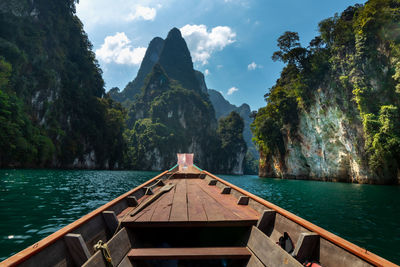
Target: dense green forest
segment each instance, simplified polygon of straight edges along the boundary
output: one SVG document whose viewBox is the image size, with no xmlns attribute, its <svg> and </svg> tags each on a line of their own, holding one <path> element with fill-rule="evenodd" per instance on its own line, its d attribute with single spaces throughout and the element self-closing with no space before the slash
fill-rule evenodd
<svg viewBox="0 0 400 267">
<path fill-rule="evenodd" d="M 336 105 L 346 114 L 348 123 L 362 126 L 363 134 L 355 145 L 364 153 L 362 160 L 374 176 L 390 181 L 396 180 L 400 164 L 400 53 L 400 2 L 392 0 L 370 0 L 364 5 L 351 6 L 341 13 L 319 22 L 319 35 L 312 40 L 307 47 L 301 46 L 298 33 L 286 31 L 278 40 L 279 50 L 274 53 L 272 58 L 286 63 L 277 82 L 265 96 L 267 105 L 259 110 L 252 126 L 254 138 L 263 156 L 261 166 L 273 158 L 285 158 L 288 136 L 293 139 L 298 138 L 299 115 L 306 114 L 316 101 L 315 97 L 321 92 L 334 92 L 328 102 L 324 103 L 324 107 Z"/>
<path fill-rule="evenodd" d="M 32 2 L 27 1 L 4 1 L 0 6 L 0 127 L 0 166 L 48 166 L 71 167 L 87 166 L 92 167 L 112 167 L 122 158 L 122 130 L 124 115 L 121 107 L 106 97 L 102 75 L 92 50 L 92 46 L 83 30 L 82 24 L 75 14 L 75 1 L 48 1 L 40 0 Z"/>
<path fill-rule="evenodd" d="M 132 88 L 119 95 L 117 88 L 106 94 L 101 71 L 81 22 L 75 14 L 75 1 L 27 1 L 8 0 L 0 4 L 0 167 L 122 168 L 153 170 L 169 168 L 176 163 L 176 152 L 196 152 L 195 161 L 203 167 L 213 171 L 229 173 L 241 173 L 247 148 L 243 140 L 243 120 L 237 113 L 233 113 L 219 122 L 215 119 L 214 109 L 201 83 L 205 78 L 194 70 L 189 50 L 178 29 L 171 30 L 165 41 L 156 37 L 150 45 L 157 51 L 157 60 L 149 61 L 150 54 L 145 58 L 137 78 L 126 87 Z"/>
</svg>

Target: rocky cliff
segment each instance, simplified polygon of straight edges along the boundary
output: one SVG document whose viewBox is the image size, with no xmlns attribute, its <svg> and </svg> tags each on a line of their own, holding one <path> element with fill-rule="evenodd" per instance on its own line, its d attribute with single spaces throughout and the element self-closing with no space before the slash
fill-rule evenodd
<svg viewBox="0 0 400 267">
<path fill-rule="evenodd" d="M 121 107 L 105 96 L 104 84 L 99 67 L 91 50 L 92 46 L 83 30 L 82 24 L 75 14 L 75 1 L 16 0 L 3 0 L 0 4 L 0 144 L 0 166 L 31 167 L 57 167 L 108 168 L 117 167 L 122 159 L 122 149 L 123 113 Z"/>
<path fill-rule="evenodd" d="M 134 80 L 128 83 L 122 92 L 115 91 L 111 91 L 110 96 L 115 100 L 121 102 L 128 100 L 133 100 L 136 95 L 140 94 L 140 89 L 144 86 L 144 82 L 146 77 L 151 71 L 154 66 L 159 60 L 160 55 L 164 45 L 164 40 L 159 37 L 155 37 L 149 44 L 136 77 Z"/>
<path fill-rule="evenodd" d="M 322 21 L 319 25 L 320 35 L 313 39 L 308 47 L 302 47 L 296 32 L 285 32 L 278 40 L 279 51 L 274 53 L 273 59 L 282 61 L 287 64 L 276 83 L 266 95 L 267 106 L 260 109 L 252 126 L 260 152 L 260 176 L 302 179 L 310 179 L 364 183 L 379 183 L 391 184 L 400 182 L 400 93 L 399 86 L 400 68 L 399 57 L 400 41 L 398 37 L 400 17 L 400 5 L 397 1 L 371 0 L 364 5 L 351 6 L 340 14 Z"/>
<path fill-rule="evenodd" d="M 329 181 L 368 183 L 373 176 L 368 169 L 365 162 L 365 153 L 364 144 L 362 139 L 363 133 L 363 128 L 360 118 L 350 118 L 347 114 L 348 110 L 343 110 L 337 105 L 333 104 L 331 100 L 333 92 L 326 89 L 318 89 L 313 96 L 314 102 L 307 111 L 299 114 L 299 122 L 296 131 L 293 133 L 288 125 L 281 129 L 283 137 L 284 147 L 284 153 L 266 157 L 262 155 L 260 170 L 259 175 L 263 177 L 278 177 L 300 179 L 311 179 Z"/>
<path fill-rule="evenodd" d="M 179 30 L 174 28 L 169 33 L 161 49 L 149 48 L 144 59 L 137 78 L 133 82 L 137 81 L 139 76 L 148 70 L 146 66 L 153 65 L 143 82 L 143 86 L 134 99 L 120 98 L 114 98 L 121 101 L 131 101 L 127 122 L 129 130 L 125 134 L 128 145 L 128 150 L 125 165 L 135 169 L 159 170 L 168 168 L 176 163 L 176 153 L 187 152 L 195 154 L 195 162 L 201 167 L 221 173 L 232 173 L 239 174 L 243 173 L 243 162 L 246 151 L 246 146 L 244 142 L 229 142 L 230 138 L 238 138 L 243 140 L 243 136 L 236 133 L 244 128 L 238 130 L 232 129 L 225 125 L 217 125 L 214 109 L 209 99 L 203 73 L 194 70 L 189 50 Z M 124 91 L 115 95 L 126 97 L 129 89 L 128 85 Z M 229 134 L 222 136 L 218 134 L 220 129 L 226 129 Z M 150 61 L 150 55 L 154 55 L 154 59 L 158 58 L 157 62 Z M 150 46 L 157 40 L 163 40 L 158 38 L 151 41 Z M 233 118 L 234 122 L 238 118 Z M 221 149 L 224 144 L 224 150 Z"/>
</svg>

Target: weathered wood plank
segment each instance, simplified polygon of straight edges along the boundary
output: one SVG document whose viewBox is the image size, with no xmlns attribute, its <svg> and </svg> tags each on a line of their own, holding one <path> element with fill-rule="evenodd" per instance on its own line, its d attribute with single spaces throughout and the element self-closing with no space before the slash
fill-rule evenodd
<svg viewBox="0 0 400 267">
<path fill-rule="evenodd" d="M 188 204 L 188 217 L 189 221 L 193 222 L 194 221 L 207 221 L 207 216 L 205 210 L 203 206 L 203 201 L 201 197 L 200 196 L 199 190 L 201 190 L 198 185 L 194 180 L 188 180 L 187 183 L 187 188 L 188 194 L 187 192 Z"/>
<path fill-rule="evenodd" d="M 250 258 L 251 254 L 249 250 L 245 247 L 197 247 L 195 248 L 141 248 L 131 249 L 128 254 L 128 257 L 134 260 L 162 259 L 218 259 L 222 258 L 241 259 L 246 259 Z"/>
<path fill-rule="evenodd" d="M 119 223 L 114 211 L 103 211 L 102 214 L 108 228 L 111 234 L 114 234 L 117 228 Z"/>
<path fill-rule="evenodd" d="M 110 234 L 104 219 L 102 213 L 101 213 L 94 217 L 85 224 L 82 225 L 74 230 L 74 233 L 79 234 L 81 234 L 83 239 L 85 242 L 91 254 L 94 254 L 93 245 L 97 243 L 98 240 L 107 240 L 107 236 L 109 236 Z M 108 231 L 108 235 L 107 234 Z"/>
<path fill-rule="evenodd" d="M 250 249 L 264 265 L 269 266 L 295 266 L 299 267 L 303 265 L 300 263 L 284 250 L 278 246 L 267 236 L 263 233 L 256 227 L 252 227 L 252 229 L 249 240 L 247 245 Z"/>
<path fill-rule="evenodd" d="M 169 220 L 171 209 L 174 193 L 175 193 L 173 189 L 166 193 L 165 193 L 155 205 L 156 205 L 155 210 L 151 218 L 151 221 L 156 222 L 165 222 L 169 221 Z"/>
<path fill-rule="evenodd" d="M 178 181 L 175 187 L 175 193 L 173 199 L 169 221 L 188 221 L 188 217 L 187 198 L 187 192 L 186 179 L 183 179 Z"/>
<path fill-rule="evenodd" d="M 313 260 L 319 261 L 319 242 L 320 238 L 318 234 L 314 233 L 301 233 L 294 250 L 293 255 L 299 262 L 304 263 L 306 260 L 311 261 L 315 261 Z"/>
<path fill-rule="evenodd" d="M 128 207 L 119 214 L 117 216 L 118 220 L 120 221 L 125 218 L 128 217 L 128 214 L 131 214 L 135 208 L 136 207 Z"/>
<path fill-rule="evenodd" d="M 253 253 L 249 260 L 246 266 L 249 267 L 265 267 L 265 266 Z"/>
<path fill-rule="evenodd" d="M 117 266 L 123 259 L 131 248 L 131 246 L 127 232 L 125 228 L 123 228 L 114 236 L 106 243 L 108 247 L 110 253 L 112 266 Z M 101 251 L 97 251 L 83 266 L 88 267 L 102 266 L 106 266 L 106 263 L 104 259 Z"/>
<path fill-rule="evenodd" d="M 284 232 L 287 232 L 291 238 L 294 244 L 296 244 L 298 240 L 301 233 L 305 233 L 310 232 L 309 230 L 305 228 L 284 216 L 280 215 L 282 214 L 277 213 L 275 219 L 274 229 L 270 236 L 270 237 L 273 241 L 277 242 Z"/>
<path fill-rule="evenodd" d="M 82 265 L 82 267 L 107 267 L 106 263 L 101 252 L 102 251 L 97 251 L 91 258 Z"/>
<path fill-rule="evenodd" d="M 168 185 L 164 185 L 164 186 L 160 188 L 156 188 L 155 192 L 157 192 L 155 194 L 144 199 L 140 201 L 139 205 L 130 213 L 130 217 L 125 217 L 122 222 L 130 222 L 138 220 L 141 217 L 145 214 L 150 211 L 153 211 L 154 205 L 160 197 L 161 197 L 166 193 L 170 191 L 174 186 L 174 184 L 170 183 Z M 150 219 L 152 214 L 151 212 L 150 217 Z M 150 220 L 149 217 L 148 220 Z"/>
<path fill-rule="evenodd" d="M 35 267 L 39 265 L 42 266 L 71 266 L 74 264 L 72 258 L 66 253 L 68 249 L 67 248 L 66 244 L 63 239 L 61 239 L 47 247 L 47 249 L 39 252 L 20 264 L 16 265 L 11 265 L 3 263 L 5 262 L 0 262 L 0 267 L 7 266 L 30 267 Z"/>
<path fill-rule="evenodd" d="M 145 208 L 139 212 L 133 217 L 131 218 L 135 221 L 140 222 L 145 222 L 150 221 L 155 211 L 157 204 L 161 199 L 164 196 L 160 196 L 159 198 L 155 200 Z"/>
<path fill-rule="evenodd" d="M 257 228 L 261 230 L 262 232 L 268 236 L 270 236 L 274 228 L 275 221 L 276 215 L 276 211 L 272 210 L 264 210 L 257 223 Z"/>
<path fill-rule="evenodd" d="M 135 196 L 129 196 L 125 199 L 127 199 L 128 206 L 133 207 L 134 207 L 138 206 L 138 202 Z"/>
<path fill-rule="evenodd" d="M 206 215 L 209 222 L 217 221 L 236 220 L 241 220 L 241 218 L 233 213 L 231 210 L 225 207 L 208 194 L 203 187 L 200 186 L 201 187 L 198 187 L 202 190 L 198 190 L 198 196 L 202 199 L 204 210 L 205 208 Z M 199 185 L 203 182 L 201 181 L 196 181 L 197 184 Z M 220 196 L 219 194 L 216 195 Z"/>
<path fill-rule="evenodd" d="M 91 255 L 87 247 L 87 246 L 82 237 L 81 234 L 76 234 L 70 233 L 66 235 L 65 235 L 64 239 L 67 247 L 74 262 L 77 266 L 80 266 L 85 262 L 91 257 Z"/>
<path fill-rule="evenodd" d="M 256 211 L 251 208 L 247 206 L 237 205 L 236 202 L 237 201 L 234 196 L 228 195 L 223 195 L 219 194 L 219 191 L 217 187 L 210 187 L 206 185 L 201 181 L 199 181 L 198 184 L 201 188 L 203 190 L 211 197 L 214 199 L 224 207 L 234 214 L 240 219 L 257 221 L 259 217 L 259 215 Z"/>
<path fill-rule="evenodd" d="M 107 244 L 111 255 L 113 266 L 117 266 L 122 260 L 131 248 L 131 244 L 126 230 L 127 229 L 123 228 L 111 239 L 110 240 Z"/>
</svg>

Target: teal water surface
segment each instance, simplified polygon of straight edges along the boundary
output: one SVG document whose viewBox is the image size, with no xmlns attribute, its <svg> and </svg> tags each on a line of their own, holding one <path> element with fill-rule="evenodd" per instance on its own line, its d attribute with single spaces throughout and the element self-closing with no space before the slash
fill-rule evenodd
<svg viewBox="0 0 400 267">
<path fill-rule="evenodd" d="M 21 250 L 113 199 L 157 174 L 156 172 L 129 171 L 83 171 L 61 170 L 0 170 L 0 261 Z M 326 229 L 354 243 L 396 263 L 400 264 L 400 186 L 380 186 L 293 180 L 267 179 L 261 179 L 256 176 L 233 176 L 221 175 L 220 177 Z"/>
</svg>

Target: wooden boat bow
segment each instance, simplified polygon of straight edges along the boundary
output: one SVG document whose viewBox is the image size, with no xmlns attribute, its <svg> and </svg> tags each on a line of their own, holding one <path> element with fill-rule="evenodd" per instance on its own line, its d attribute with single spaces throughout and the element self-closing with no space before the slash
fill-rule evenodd
<svg viewBox="0 0 400 267">
<path fill-rule="evenodd" d="M 111 259 L 113 266 L 140 266 L 144 262 L 150 263 L 154 260 L 175 260 L 184 263 L 192 260 L 216 264 L 222 259 L 229 264 L 233 262 L 237 266 L 301 266 L 305 260 L 318 260 L 322 266 L 398 266 L 327 231 L 206 171 L 199 169 L 195 164 L 183 167 L 178 165 L 160 174 L 99 208 L 13 256 L 0 263 L 0 266 L 28 266 L 32 265 L 51 266 L 55 265 L 74 266 L 78 265 L 89 266 L 106 266 L 102 253 L 93 251 L 93 245 L 100 240 L 104 241 L 109 249 Z M 275 243 L 284 232 L 288 232 L 296 246 L 292 256 Z"/>
</svg>

